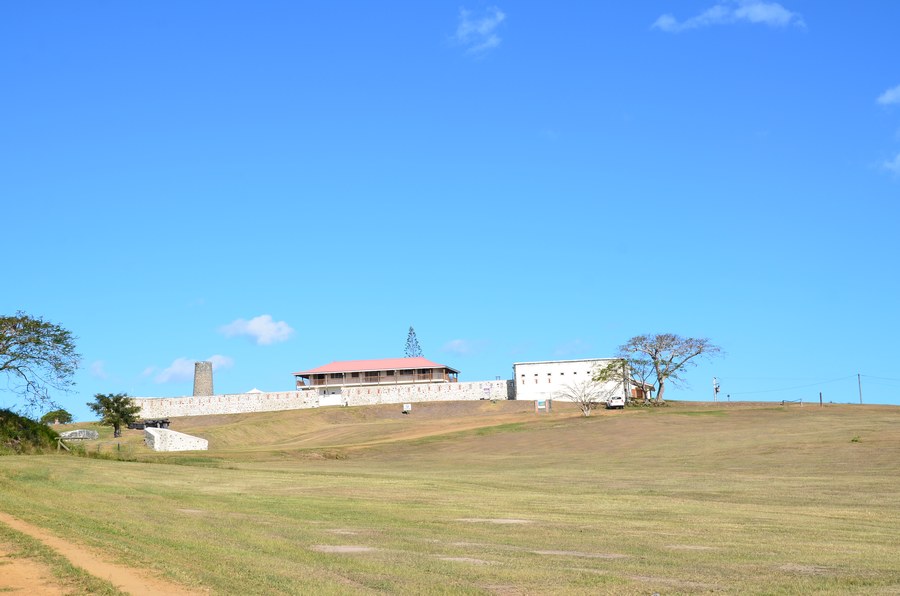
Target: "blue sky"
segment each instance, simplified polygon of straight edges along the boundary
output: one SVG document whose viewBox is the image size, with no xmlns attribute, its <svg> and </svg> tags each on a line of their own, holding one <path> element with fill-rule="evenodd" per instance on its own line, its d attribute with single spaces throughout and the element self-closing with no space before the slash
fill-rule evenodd
<svg viewBox="0 0 900 596">
<path fill-rule="evenodd" d="M 414 325 L 426 356 L 461 370 L 460 380 L 508 378 L 516 361 L 609 356 L 634 334 L 665 332 L 712 339 L 728 354 L 689 373 L 690 387 L 666 390 L 670 398 L 710 399 L 713 375 L 734 399 L 819 399 L 858 402 L 857 373 L 862 375 L 865 402 L 900 404 L 898 235 L 900 184 L 900 3 L 701 1 L 632 3 L 284 2 L 4 2 L 0 8 L 0 190 L 4 268 L 0 312 L 40 315 L 73 331 L 84 359 L 74 394 L 55 396 L 81 420 L 92 394 L 124 391 L 136 396 L 187 395 L 193 360 L 214 358 L 216 391 L 289 390 L 294 372 L 338 360 L 402 356 L 408 327 Z M 0 391 L 0 405 L 16 404 L 16 396 Z"/>
</svg>

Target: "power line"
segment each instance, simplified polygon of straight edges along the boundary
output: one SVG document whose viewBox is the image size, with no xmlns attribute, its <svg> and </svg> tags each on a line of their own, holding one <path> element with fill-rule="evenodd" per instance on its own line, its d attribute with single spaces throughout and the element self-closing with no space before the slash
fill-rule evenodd
<svg viewBox="0 0 900 596">
<path fill-rule="evenodd" d="M 731 392 L 731 395 L 742 395 L 788 391 L 823 385 L 853 378 L 855 375 L 850 375 L 835 379 L 791 387 L 772 389 L 753 391 L 735 392 Z"/>
<path fill-rule="evenodd" d="M 900 381 L 900 378 L 895 378 L 883 377 L 868 375 L 862 374 L 864 375 L 860 375 L 864 378 L 875 379 L 883 380 L 896 381 Z"/>
</svg>

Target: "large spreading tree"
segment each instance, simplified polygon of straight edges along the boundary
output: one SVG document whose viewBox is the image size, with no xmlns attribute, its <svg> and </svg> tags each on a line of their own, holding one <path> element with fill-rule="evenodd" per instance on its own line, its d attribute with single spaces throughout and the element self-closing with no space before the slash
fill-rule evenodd
<svg viewBox="0 0 900 596">
<path fill-rule="evenodd" d="M 95 402 L 88 402 L 87 406 L 100 417 L 100 424 L 114 427 L 114 437 L 121 437 L 121 427 L 136 421 L 141 408 L 125 393 L 119 394 L 95 394 Z"/>
<path fill-rule="evenodd" d="M 67 330 L 58 325 L 20 311 L 12 316 L 0 316 L 0 371 L 6 378 L 6 388 L 23 398 L 25 410 L 54 404 L 50 394 L 51 390 L 68 391 L 74 384 L 73 377 L 80 359 L 75 347 L 75 337 Z"/>
<path fill-rule="evenodd" d="M 668 333 L 664 334 L 635 336 L 619 348 L 619 355 L 628 361 L 631 369 L 641 371 L 644 376 L 649 369 L 650 376 L 655 382 L 656 402 L 662 403 L 666 384 L 678 385 L 683 380 L 681 376 L 685 369 L 696 365 L 698 358 L 710 358 L 720 354 L 722 349 L 705 338 L 687 338 Z"/>
</svg>

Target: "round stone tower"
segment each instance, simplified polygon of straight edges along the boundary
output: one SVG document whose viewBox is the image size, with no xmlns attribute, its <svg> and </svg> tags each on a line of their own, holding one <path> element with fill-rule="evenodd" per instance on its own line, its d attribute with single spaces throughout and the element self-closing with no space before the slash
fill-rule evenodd
<svg viewBox="0 0 900 596">
<path fill-rule="evenodd" d="M 195 362 L 194 380 L 193 391 L 193 396 L 210 396 L 214 395 L 213 384 L 213 369 L 212 362 L 208 361 L 202 361 L 200 362 Z"/>
</svg>

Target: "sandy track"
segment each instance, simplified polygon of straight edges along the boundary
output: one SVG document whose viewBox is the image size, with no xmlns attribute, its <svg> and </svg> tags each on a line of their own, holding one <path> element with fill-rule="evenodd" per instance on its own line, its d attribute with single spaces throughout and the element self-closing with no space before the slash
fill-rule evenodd
<svg viewBox="0 0 900 596">
<path fill-rule="evenodd" d="M 202 594 L 206 592 L 192 591 L 186 588 L 160 579 L 148 571 L 133 568 L 109 561 L 102 555 L 81 545 L 74 544 L 58 537 L 43 529 L 23 521 L 4 512 L 0 512 L 0 523 L 4 523 L 16 531 L 26 534 L 38 540 L 69 560 L 72 564 L 83 569 L 94 576 L 109 581 L 123 591 L 135 595 L 155 595 L 164 594 L 179 595 Z M 28 594 L 51 593 L 63 593 L 54 590 L 39 573 L 39 569 L 26 565 L 20 566 L 21 559 L 13 563 L 19 581 L 32 581 Z M 12 573 L 10 569 L 4 566 L 2 574 Z M 38 565 L 31 562 L 22 562 Z"/>
<path fill-rule="evenodd" d="M 23 558 L 14 558 L 9 556 L 18 549 L 11 545 L 0 543 L 0 592 L 12 594 L 22 594 L 30 596 L 39 596 L 61 595 L 65 593 L 57 584 L 56 580 L 50 568 L 36 561 Z"/>
</svg>

